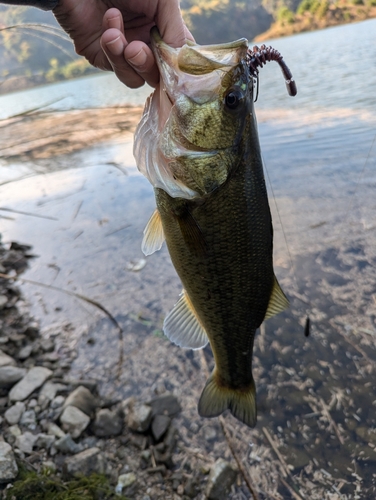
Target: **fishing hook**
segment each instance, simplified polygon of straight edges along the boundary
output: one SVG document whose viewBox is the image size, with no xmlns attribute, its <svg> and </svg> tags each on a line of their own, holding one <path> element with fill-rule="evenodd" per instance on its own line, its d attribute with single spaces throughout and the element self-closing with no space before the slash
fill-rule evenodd
<svg viewBox="0 0 376 500">
<path fill-rule="evenodd" d="M 257 77 L 259 73 L 259 67 L 263 67 L 263 65 L 270 61 L 276 61 L 279 65 L 284 76 L 287 89 L 289 95 L 294 97 L 297 93 L 297 87 L 290 70 L 284 61 L 282 56 L 277 50 L 270 46 L 268 48 L 264 43 L 261 47 L 255 46 L 247 51 L 247 64 L 253 77 Z"/>
</svg>

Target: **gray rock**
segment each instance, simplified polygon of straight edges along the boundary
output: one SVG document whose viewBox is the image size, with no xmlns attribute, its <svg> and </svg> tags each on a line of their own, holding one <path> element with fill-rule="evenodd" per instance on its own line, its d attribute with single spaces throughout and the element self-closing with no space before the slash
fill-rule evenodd
<svg viewBox="0 0 376 500">
<path fill-rule="evenodd" d="M 12 366 L 16 365 L 16 361 L 11 357 L 5 353 L 1 350 L 0 351 L 0 367 L 12 365 Z"/>
<path fill-rule="evenodd" d="M 90 422 L 90 418 L 83 412 L 75 406 L 67 406 L 64 410 L 60 417 L 60 421 L 64 430 L 70 433 L 73 438 L 78 438 L 86 428 Z"/>
<path fill-rule="evenodd" d="M 58 395 L 52 400 L 50 405 L 52 409 L 55 409 L 60 407 L 64 405 L 65 400 L 64 396 L 60 395 Z"/>
<path fill-rule="evenodd" d="M 32 452 L 33 447 L 38 437 L 38 436 L 26 431 L 25 433 L 18 437 L 17 438 L 15 443 L 15 447 L 24 452 L 24 453 L 31 454 Z"/>
<path fill-rule="evenodd" d="M 64 407 L 73 406 L 77 408 L 89 416 L 92 416 L 94 412 L 98 405 L 97 400 L 87 388 L 83 386 L 79 386 L 68 396 L 65 402 Z"/>
<path fill-rule="evenodd" d="M 151 422 L 152 416 L 152 411 L 151 407 L 145 404 L 141 404 L 135 403 L 137 404 L 132 405 L 126 417 L 126 422 L 128 427 L 133 430 L 139 432 L 145 432 L 149 427 Z"/>
<path fill-rule="evenodd" d="M 10 445 L 6 442 L 0 441 L 0 483 L 8 482 L 12 480 L 17 476 L 18 472 L 18 468 L 15 459 L 13 451 Z"/>
<path fill-rule="evenodd" d="M 222 500 L 227 497 L 230 491 L 231 485 L 236 481 L 237 472 L 230 463 L 220 458 L 215 463 L 212 467 L 209 475 L 207 487 L 206 491 L 206 495 L 209 500 Z"/>
<path fill-rule="evenodd" d="M 51 376 L 53 372 L 46 368 L 40 366 L 31 368 L 27 374 L 12 388 L 9 394 L 9 399 L 12 401 L 21 401 L 25 399 L 33 393 L 37 389 Z"/>
<path fill-rule="evenodd" d="M 175 416 L 181 411 L 181 407 L 177 399 L 174 395 L 170 394 L 164 394 L 153 399 L 147 404 L 151 406 L 153 416 L 158 415 L 167 415 L 171 417 Z"/>
<path fill-rule="evenodd" d="M 210 426 L 209 426 L 204 429 L 204 438 L 208 441 L 214 441 L 217 437 L 217 433 L 215 428 Z"/>
<path fill-rule="evenodd" d="M 133 472 L 129 472 L 121 475 L 118 477 L 118 481 L 117 485 L 115 489 L 115 492 L 120 495 L 121 494 L 123 489 L 128 487 L 132 485 L 137 479 L 135 474 Z"/>
<path fill-rule="evenodd" d="M 63 466 L 63 470 L 66 475 L 71 476 L 78 476 L 82 475 L 87 476 L 93 473 L 104 473 L 105 469 L 105 465 L 104 460 L 101 454 L 101 450 L 97 447 L 93 447 L 66 459 Z"/>
<path fill-rule="evenodd" d="M 45 397 L 50 401 L 52 401 L 55 397 L 57 393 L 57 392 L 62 391 L 66 389 L 66 386 L 62 384 L 58 383 L 54 383 L 49 381 L 47 381 L 43 386 L 39 394 L 39 396 L 41 396 Z"/>
<path fill-rule="evenodd" d="M 118 435 L 122 432 L 123 424 L 123 420 L 120 415 L 116 412 L 108 409 L 102 409 L 97 412 L 93 426 L 93 431 L 96 436 L 101 437 L 105 437 Z"/>
<path fill-rule="evenodd" d="M 5 412 L 4 416 L 7 422 L 11 425 L 18 424 L 24 411 L 25 411 L 25 404 L 22 402 L 16 402 L 16 404 L 11 407 Z"/>
<path fill-rule="evenodd" d="M 47 432 L 49 435 L 53 435 L 59 439 L 66 436 L 65 432 L 63 432 L 63 431 L 59 426 L 52 422 L 49 422 L 47 426 Z"/>
<path fill-rule="evenodd" d="M 0 310 L 4 308 L 7 304 L 8 303 L 8 299 L 6 295 L 0 295 Z"/>
<path fill-rule="evenodd" d="M 165 415 L 156 415 L 153 419 L 151 427 L 152 433 L 156 441 L 159 441 L 161 437 L 165 434 L 170 425 L 171 421 L 171 418 Z"/>
<path fill-rule="evenodd" d="M 18 359 L 23 360 L 27 359 L 31 354 L 33 347 L 31 344 L 27 344 L 27 345 L 21 348 L 18 353 L 17 356 Z"/>
<path fill-rule="evenodd" d="M 49 460 L 46 461 L 42 462 L 41 466 L 41 470 L 44 472 L 48 472 L 55 473 L 57 469 L 55 463 Z"/>
<path fill-rule="evenodd" d="M 34 446 L 37 448 L 47 449 L 47 450 L 51 448 L 51 447 L 55 442 L 56 438 L 55 436 L 42 433 L 40 433 L 39 435 L 38 433 Z"/>
<path fill-rule="evenodd" d="M 70 435 L 71 434 L 66 434 L 66 435 L 60 438 L 55 444 L 55 448 L 61 452 L 65 454 L 75 454 L 81 451 L 81 446 L 76 443 L 75 442 Z"/>
<path fill-rule="evenodd" d="M 35 430 L 36 426 L 36 416 L 35 411 L 31 409 L 24 412 L 21 418 L 19 423 L 24 426 L 28 427 L 31 430 Z"/>
<path fill-rule="evenodd" d="M 0 388 L 7 388 L 11 387 L 15 384 L 26 375 L 27 371 L 26 369 L 13 366 L 2 366 L 0 369 Z"/>
</svg>

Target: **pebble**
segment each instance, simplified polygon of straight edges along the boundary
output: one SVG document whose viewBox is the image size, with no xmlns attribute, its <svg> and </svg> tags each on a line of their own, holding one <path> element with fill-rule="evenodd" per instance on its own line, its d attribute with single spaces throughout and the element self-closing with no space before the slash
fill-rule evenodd
<svg viewBox="0 0 376 500">
<path fill-rule="evenodd" d="M 35 447 L 38 448 L 47 449 L 47 450 L 51 448 L 51 447 L 55 442 L 56 438 L 55 436 L 42 433 L 41 433 L 37 435 L 37 438 L 35 442 Z"/>
<path fill-rule="evenodd" d="M 72 406 L 77 408 L 83 412 L 90 417 L 98 406 L 97 400 L 87 388 L 81 385 L 76 388 L 67 398 L 65 402 L 64 407 Z"/>
<path fill-rule="evenodd" d="M 61 395 L 58 395 L 51 401 L 50 406 L 53 409 L 59 408 L 59 407 L 63 406 L 63 405 L 65 401 L 65 397 Z"/>
<path fill-rule="evenodd" d="M 20 420 L 20 424 L 27 427 L 31 430 L 35 430 L 36 426 L 36 416 L 35 411 L 31 409 L 24 412 Z"/>
<path fill-rule="evenodd" d="M 75 442 L 72 438 L 70 434 L 66 434 L 66 435 L 60 438 L 55 444 L 55 448 L 65 454 L 75 454 L 81 451 L 82 451 L 82 449 L 80 445 Z"/>
<path fill-rule="evenodd" d="M 65 460 L 63 468 L 65 475 L 70 476 L 78 476 L 82 475 L 87 476 L 95 472 L 100 474 L 104 473 L 105 469 L 105 465 L 104 460 L 101 454 L 101 450 L 97 447 L 93 447 L 68 458 Z"/>
<path fill-rule="evenodd" d="M 11 390 L 9 394 L 9 399 L 12 401 L 21 401 L 25 399 L 33 393 L 37 389 L 51 376 L 53 372 L 46 368 L 40 366 L 31 368 L 28 372 Z"/>
<path fill-rule="evenodd" d="M 171 418 L 165 415 L 156 415 L 153 419 L 151 427 L 152 433 L 156 441 L 159 441 L 161 438 L 166 432 L 169 427 L 171 422 Z"/>
<path fill-rule="evenodd" d="M 123 420 L 121 416 L 115 411 L 111 411 L 108 409 L 102 409 L 97 412 L 92 428 L 95 435 L 99 437 L 106 437 L 114 435 L 118 435 L 122 432 L 123 424 Z"/>
<path fill-rule="evenodd" d="M 237 472 L 230 463 L 220 458 L 215 462 L 210 471 L 206 492 L 206 495 L 209 500 L 222 500 L 227 497 L 230 491 L 231 485 L 236 481 Z"/>
<path fill-rule="evenodd" d="M 176 415 L 182 410 L 177 398 L 171 394 L 164 394 L 154 398 L 148 403 L 152 410 L 152 416 L 158 415 L 168 415 L 170 418 Z"/>
<path fill-rule="evenodd" d="M 8 423 L 8 424 L 12 425 L 17 424 L 20 420 L 22 415 L 26 408 L 24 403 L 22 402 L 15 402 L 17 403 L 5 411 L 4 417 Z"/>
<path fill-rule="evenodd" d="M 13 366 L 4 366 L 0 368 L 0 388 L 8 388 L 12 386 L 22 379 L 26 375 L 27 371 L 26 369 Z"/>
<path fill-rule="evenodd" d="M 16 477 L 18 473 L 18 469 L 17 464 L 15 460 L 14 453 L 10 445 L 6 442 L 0 441 L 0 483 L 8 482 L 8 481 L 12 480 Z"/>
<path fill-rule="evenodd" d="M 115 492 L 120 495 L 121 494 L 123 489 L 128 487 L 133 484 L 136 480 L 136 475 L 132 472 L 128 472 L 130 473 L 123 474 L 119 476 L 117 485 L 115 489 Z"/>
<path fill-rule="evenodd" d="M 15 447 L 22 451 L 23 452 L 29 454 L 33 453 L 32 452 L 33 447 L 38 437 L 38 436 L 33 434 L 27 431 L 16 438 Z"/>
<path fill-rule="evenodd" d="M 90 417 L 78 408 L 74 406 L 66 406 L 63 412 L 60 417 L 60 421 L 64 430 L 70 433 L 73 438 L 78 438 L 90 423 Z"/>
<path fill-rule="evenodd" d="M 27 346 L 22 347 L 19 351 L 17 355 L 17 358 L 20 360 L 24 360 L 28 358 L 31 354 L 33 346 L 30 344 L 25 345 Z"/>
<path fill-rule="evenodd" d="M 5 353 L 1 350 L 0 351 L 0 367 L 5 366 L 13 365 L 13 367 L 16 363 L 16 361 L 10 356 Z"/>
<path fill-rule="evenodd" d="M 65 433 L 59 426 L 52 422 L 49 422 L 47 426 L 47 433 L 56 437 L 59 438 L 65 437 L 66 434 Z"/>
<path fill-rule="evenodd" d="M 4 308 L 8 302 L 8 299 L 6 295 L 0 295 L 0 310 Z"/>
<path fill-rule="evenodd" d="M 132 405 L 127 415 L 126 420 L 127 426 L 131 429 L 138 432 L 145 432 L 149 427 L 151 422 L 152 416 L 152 409 L 149 405 L 136 403 Z"/>
</svg>

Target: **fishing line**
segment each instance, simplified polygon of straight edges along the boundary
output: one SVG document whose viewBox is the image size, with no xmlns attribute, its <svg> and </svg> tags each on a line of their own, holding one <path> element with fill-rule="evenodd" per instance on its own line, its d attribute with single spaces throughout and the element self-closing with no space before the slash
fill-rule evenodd
<svg viewBox="0 0 376 500">
<path fill-rule="evenodd" d="M 306 302 L 298 295 L 300 295 L 298 291 L 299 289 L 296 274 L 295 268 L 290 250 L 287 238 L 279 208 L 269 174 L 263 154 L 262 155 L 263 165 L 265 170 L 268 183 L 273 199 L 278 218 L 281 228 L 285 244 L 287 251 L 293 278 L 295 285 L 296 291 L 294 295 L 299 300 L 304 303 Z M 310 321 L 309 314 L 307 314 L 304 329 L 304 335 L 308 338 L 310 331 Z"/>
<path fill-rule="evenodd" d="M 373 149 L 374 145 L 376 141 L 376 133 L 375 135 L 372 142 L 370 147 L 362 169 L 358 176 L 358 179 L 356 183 L 354 192 L 351 197 L 351 201 L 350 205 L 345 214 L 344 219 L 345 221 L 349 216 L 350 212 L 352 212 L 354 208 L 355 204 L 355 197 L 357 193 L 360 183 L 364 174 Z"/>
</svg>

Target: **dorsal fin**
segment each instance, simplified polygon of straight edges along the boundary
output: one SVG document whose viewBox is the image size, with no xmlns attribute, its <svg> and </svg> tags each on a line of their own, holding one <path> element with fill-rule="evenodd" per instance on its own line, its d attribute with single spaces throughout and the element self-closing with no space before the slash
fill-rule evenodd
<svg viewBox="0 0 376 500">
<path fill-rule="evenodd" d="M 289 307 L 289 302 L 287 298 L 281 288 L 275 276 L 274 277 L 274 282 L 272 292 L 264 319 L 264 320 L 269 318 L 281 312 Z"/>
<path fill-rule="evenodd" d="M 199 349 L 205 347 L 209 340 L 205 331 L 195 311 L 187 293 L 184 289 L 180 298 L 172 310 L 165 319 L 163 326 L 164 333 L 172 342 L 181 347 L 195 349 Z"/>
<path fill-rule="evenodd" d="M 156 209 L 153 213 L 148 222 L 144 230 L 144 236 L 141 247 L 143 253 L 146 256 L 150 255 L 156 251 L 160 250 L 161 247 L 165 239 L 161 218 L 158 210 Z"/>
</svg>

